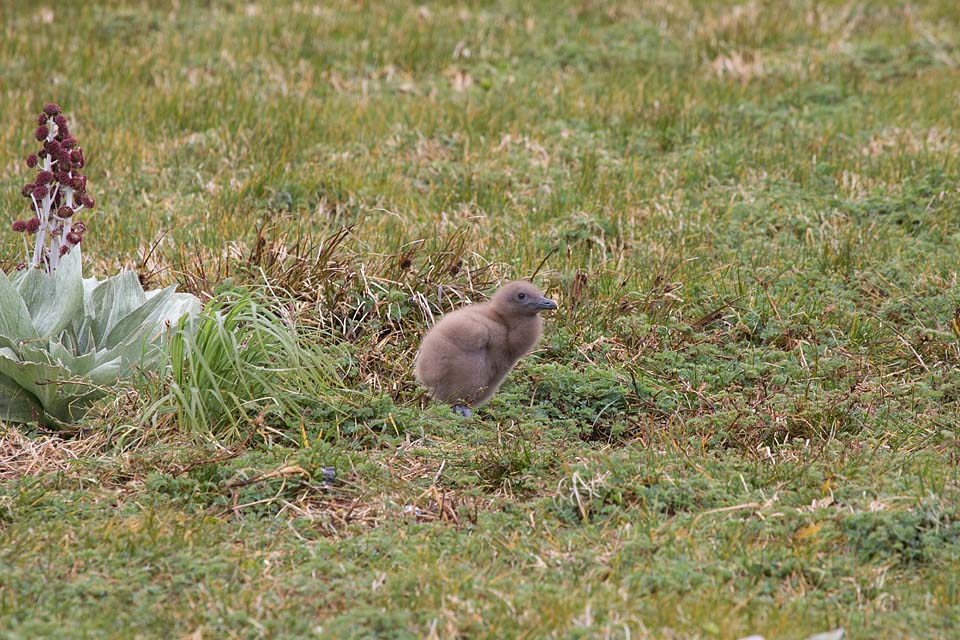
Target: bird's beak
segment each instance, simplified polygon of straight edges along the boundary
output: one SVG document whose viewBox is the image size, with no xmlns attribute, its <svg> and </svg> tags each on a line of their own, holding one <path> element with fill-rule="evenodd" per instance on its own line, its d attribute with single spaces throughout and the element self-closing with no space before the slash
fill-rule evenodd
<svg viewBox="0 0 960 640">
<path fill-rule="evenodd" d="M 546 310 L 555 310 L 558 308 L 556 303 L 552 300 L 541 296 L 538 300 L 534 301 L 534 305 L 537 309 Z"/>
</svg>

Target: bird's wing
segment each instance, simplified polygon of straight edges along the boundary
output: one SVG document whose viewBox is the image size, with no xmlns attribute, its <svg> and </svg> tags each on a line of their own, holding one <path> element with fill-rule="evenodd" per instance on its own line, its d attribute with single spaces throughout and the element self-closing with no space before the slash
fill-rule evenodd
<svg viewBox="0 0 960 640">
<path fill-rule="evenodd" d="M 491 332 L 484 318 L 471 313 L 464 313 L 450 316 L 446 324 L 444 333 L 446 338 L 455 344 L 463 351 L 472 352 L 486 350 L 490 342 Z"/>
</svg>

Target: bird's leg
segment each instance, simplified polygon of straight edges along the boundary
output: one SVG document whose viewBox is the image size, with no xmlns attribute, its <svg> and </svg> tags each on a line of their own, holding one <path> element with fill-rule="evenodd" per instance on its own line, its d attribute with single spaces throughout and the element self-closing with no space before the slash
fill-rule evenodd
<svg viewBox="0 0 960 640">
<path fill-rule="evenodd" d="M 457 404 L 452 407 L 454 413 L 460 416 L 465 417 L 470 417 L 473 415 L 471 409 L 463 405 Z"/>
</svg>

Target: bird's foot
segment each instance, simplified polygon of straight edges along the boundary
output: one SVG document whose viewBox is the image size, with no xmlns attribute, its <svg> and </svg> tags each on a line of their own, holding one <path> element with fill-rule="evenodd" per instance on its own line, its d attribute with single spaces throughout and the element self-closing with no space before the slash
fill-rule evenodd
<svg viewBox="0 0 960 640">
<path fill-rule="evenodd" d="M 452 410 L 453 408 L 454 413 L 462 417 L 472 417 L 473 413 L 472 413 L 471 409 L 463 405 L 453 405 Z"/>
</svg>

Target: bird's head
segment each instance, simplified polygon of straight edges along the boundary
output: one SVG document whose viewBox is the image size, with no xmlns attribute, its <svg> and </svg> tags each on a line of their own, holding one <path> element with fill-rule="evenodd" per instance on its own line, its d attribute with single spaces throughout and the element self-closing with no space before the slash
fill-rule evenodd
<svg viewBox="0 0 960 640">
<path fill-rule="evenodd" d="M 495 309 L 503 315 L 514 316 L 533 316 L 543 311 L 557 309 L 557 305 L 554 301 L 547 298 L 533 285 L 526 281 L 519 280 L 508 283 L 497 290 L 492 299 L 492 303 Z"/>
</svg>

